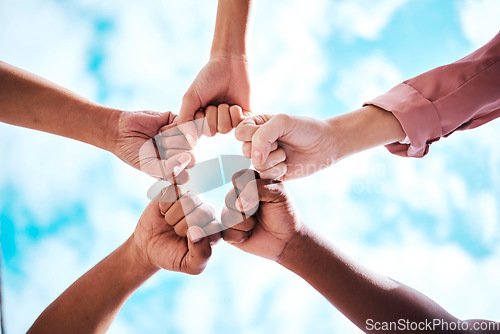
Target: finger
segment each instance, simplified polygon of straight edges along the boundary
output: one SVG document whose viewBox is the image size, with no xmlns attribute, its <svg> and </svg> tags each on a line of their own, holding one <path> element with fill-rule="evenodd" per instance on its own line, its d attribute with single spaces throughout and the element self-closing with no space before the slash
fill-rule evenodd
<svg viewBox="0 0 500 334">
<path fill-rule="evenodd" d="M 222 237 L 222 226 L 220 222 L 216 220 L 214 220 L 202 227 L 204 233 L 209 239 L 211 245 L 214 245 L 219 242 L 219 241 Z"/>
<path fill-rule="evenodd" d="M 238 196 L 240 191 L 242 191 L 249 182 L 260 178 L 259 173 L 254 170 L 250 169 L 246 169 L 235 173 L 232 177 L 232 184 L 236 190 Z"/>
<path fill-rule="evenodd" d="M 254 166 L 259 165 L 266 160 L 268 156 L 271 151 L 271 144 L 276 141 L 281 137 L 285 135 L 288 130 L 289 124 L 289 116 L 282 114 L 270 118 L 270 120 L 261 126 L 255 132 L 252 137 L 252 161 Z"/>
<path fill-rule="evenodd" d="M 186 167 L 186 169 L 192 168 L 196 163 L 196 160 L 194 155 L 191 151 L 180 149 L 168 149 L 162 152 L 162 159 L 165 160 L 167 160 L 173 156 L 174 156 L 178 154 L 185 153 L 189 154 L 191 158 L 191 160 Z"/>
<path fill-rule="evenodd" d="M 182 216 L 180 220 L 175 224 L 174 229 L 177 235 L 182 237 L 186 236 L 188 228 L 192 226 L 196 226 L 203 227 L 215 219 L 215 212 L 213 208 L 209 205 L 202 202 L 200 205 L 190 211 L 187 209 L 191 209 L 191 207 L 187 208 L 182 212 L 184 210 L 180 210 Z"/>
<path fill-rule="evenodd" d="M 167 179 L 172 182 L 174 177 L 177 177 L 184 170 L 191 160 L 190 154 L 182 153 L 165 160 L 159 159 L 159 155 L 152 140 L 148 140 L 139 150 L 139 169 L 154 177 L 161 179 Z"/>
<path fill-rule="evenodd" d="M 194 120 L 195 125 L 197 129 L 198 138 L 200 138 L 203 134 L 203 129 L 205 121 L 205 113 L 203 109 L 200 109 L 195 113 Z"/>
<path fill-rule="evenodd" d="M 229 192 L 227 194 L 225 198 L 225 208 L 238 212 L 239 216 L 239 222 L 243 222 L 246 219 L 254 214 L 258 209 L 258 205 L 255 206 L 245 211 L 243 211 L 239 208 L 242 206 L 236 206 L 236 204 L 238 200 L 239 195 L 241 192 L 234 188 L 231 188 Z M 227 227 L 231 227 L 236 224 L 230 225 L 226 225 L 225 223 L 223 224 Z"/>
<path fill-rule="evenodd" d="M 259 171 L 267 170 L 285 161 L 286 157 L 286 154 L 284 149 L 280 147 L 269 154 L 267 159 L 263 163 L 259 165 L 254 167 Z M 261 178 L 266 178 L 262 176 L 261 174 Z"/>
<path fill-rule="evenodd" d="M 245 241 L 249 238 L 252 232 L 251 230 L 249 231 L 244 231 L 232 229 L 227 229 L 222 231 L 222 238 L 227 242 L 231 244 L 244 242 Z"/>
<path fill-rule="evenodd" d="M 218 112 L 217 107 L 213 106 L 208 106 L 205 110 L 205 112 L 206 124 L 204 125 L 203 132 L 204 135 L 210 137 L 214 136 L 217 132 L 217 123 L 218 119 L 217 110 Z"/>
<path fill-rule="evenodd" d="M 237 140 L 242 141 L 251 141 L 253 135 L 260 125 L 263 125 L 273 117 L 273 115 L 255 115 L 257 116 L 250 117 L 243 120 L 241 122 L 237 127 L 235 131 L 235 136 Z"/>
<path fill-rule="evenodd" d="M 157 112 L 153 113 L 158 116 L 157 121 L 158 124 L 162 124 L 159 129 L 158 133 L 160 133 L 164 127 L 165 128 L 166 128 L 176 122 L 176 120 L 178 116 L 172 112 L 168 111 L 169 112 L 155 113 Z"/>
<path fill-rule="evenodd" d="M 243 155 L 249 159 L 251 159 L 251 151 L 252 145 L 251 141 L 246 141 L 248 142 L 244 142 L 242 146 L 242 151 Z M 278 143 L 277 141 L 271 144 L 271 152 L 275 151 L 278 147 Z"/>
<path fill-rule="evenodd" d="M 159 140 L 161 147 L 165 150 L 173 149 L 182 150 L 189 150 L 191 149 L 191 145 L 183 134 L 179 135 L 171 136 L 162 136 Z"/>
<path fill-rule="evenodd" d="M 171 136 L 182 135 L 182 132 L 179 130 L 178 125 L 177 123 L 173 123 L 164 126 L 160 128 L 159 133 L 159 135 L 167 137 L 167 136 Z"/>
<path fill-rule="evenodd" d="M 249 142 L 244 142 L 242 146 L 242 153 L 246 158 L 251 159 L 251 148 L 252 146 L 251 141 L 247 141 Z"/>
<path fill-rule="evenodd" d="M 191 226 L 188 231 L 188 251 L 186 255 L 183 259 L 183 262 L 181 266 L 182 270 L 186 273 L 194 275 L 200 274 L 205 268 L 207 264 L 212 252 L 209 238 L 206 237 L 203 231 L 200 227 L 196 226 Z"/>
<path fill-rule="evenodd" d="M 187 121 L 189 122 L 177 124 L 179 129 L 183 134 L 185 138 L 185 139 L 189 145 L 187 149 L 191 150 L 195 148 L 198 136 L 197 128 L 196 127 L 194 122 L 192 121 Z M 175 148 L 184 148 L 182 147 L 172 147 Z"/>
<path fill-rule="evenodd" d="M 286 201 L 286 191 L 282 182 L 270 179 L 258 179 L 249 182 L 239 195 L 235 203 L 235 207 L 242 212 L 247 212 L 251 210 L 261 202 L 267 202 L 276 203 Z"/>
<path fill-rule="evenodd" d="M 231 123 L 232 128 L 235 128 L 243 121 L 244 117 L 243 112 L 241 107 L 237 105 L 234 105 L 229 108 Z"/>
<path fill-rule="evenodd" d="M 253 134 L 258 130 L 259 126 L 254 124 L 252 119 L 245 119 L 236 127 L 235 132 L 235 138 L 240 141 L 251 141 Z"/>
<path fill-rule="evenodd" d="M 225 134 L 231 131 L 232 130 L 232 126 L 230 114 L 229 109 L 229 105 L 225 104 L 221 104 L 218 106 L 217 121 L 217 129 L 219 133 Z"/>
<path fill-rule="evenodd" d="M 258 209 L 259 204 L 260 200 L 256 179 L 252 181 L 248 182 L 244 189 L 240 193 L 238 197 L 234 203 L 234 207 L 241 212 L 246 214 L 248 217 L 255 213 Z"/>
<path fill-rule="evenodd" d="M 238 211 L 232 210 L 227 207 L 224 207 L 221 214 L 221 218 L 222 228 L 226 229 L 230 228 L 242 231 L 249 231 L 255 227 L 256 222 L 256 218 L 252 216 L 247 218 L 245 215 Z"/>
<path fill-rule="evenodd" d="M 179 122 L 182 123 L 193 120 L 194 113 L 201 107 L 199 97 L 197 93 L 193 88 L 193 84 L 183 96 L 180 110 L 179 115 Z"/>
<path fill-rule="evenodd" d="M 286 174 L 287 170 L 287 165 L 284 161 L 266 170 L 260 171 L 260 177 L 263 179 L 278 179 L 282 177 Z"/>
<path fill-rule="evenodd" d="M 177 227 L 177 226 L 182 223 L 186 224 L 185 219 L 186 216 L 191 214 L 197 210 L 202 204 L 201 200 L 198 197 L 188 193 L 188 194 L 181 196 L 178 201 L 171 205 L 171 207 L 166 211 L 164 216 L 166 221 L 169 225 L 173 226 L 177 233 Z M 181 236 L 185 236 L 187 232 L 187 226 L 183 227 L 181 225 L 178 229 L 183 232 L 182 234 L 176 233 Z"/>
<path fill-rule="evenodd" d="M 180 187 L 176 185 L 171 185 L 167 187 L 163 189 L 162 188 L 159 198 L 159 205 L 160 211 L 164 217 L 170 208 L 182 195 Z"/>
</svg>

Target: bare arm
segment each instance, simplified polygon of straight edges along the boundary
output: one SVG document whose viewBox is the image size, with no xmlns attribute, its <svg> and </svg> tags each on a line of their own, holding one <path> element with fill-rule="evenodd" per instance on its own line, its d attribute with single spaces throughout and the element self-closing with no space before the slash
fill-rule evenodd
<svg viewBox="0 0 500 334">
<path fill-rule="evenodd" d="M 352 112 L 325 120 L 319 120 L 313 118 L 281 114 L 277 115 L 259 115 L 243 120 L 237 128 L 235 134 L 237 139 L 243 142 L 243 153 L 246 157 L 251 158 L 256 169 L 260 171 L 262 177 L 272 179 L 281 177 L 285 180 L 307 176 L 327 167 L 349 155 L 377 146 L 403 140 L 406 136 L 399 122 L 393 114 L 375 106 L 368 105 Z"/>
<path fill-rule="evenodd" d="M 450 314 L 431 299 L 417 291 L 405 285 L 367 269 L 357 263 L 307 229 L 305 229 L 290 241 L 278 262 L 304 279 L 319 292 L 335 307 L 364 332 L 377 332 L 374 325 L 393 322 L 397 323 L 402 319 L 417 323 L 433 322 L 435 318 L 449 323 L 458 321 L 458 319 Z M 385 333 L 390 332 L 399 333 L 406 331 L 378 331 Z M 419 330 L 420 334 L 427 331 Z"/>
<path fill-rule="evenodd" d="M 229 55 L 246 58 L 247 53 L 246 46 L 248 42 L 252 0 L 219 0 L 218 5 L 216 23 L 211 52 L 211 56 L 225 55 Z"/>
<path fill-rule="evenodd" d="M 198 74 L 184 95 L 179 115 L 179 123 L 185 123 L 193 120 L 196 112 L 211 105 L 219 105 L 224 104 L 241 106 L 244 115 L 248 115 L 250 111 L 250 84 L 247 53 L 247 41 L 249 36 L 252 7 L 252 0 L 219 0 L 214 36 L 209 61 Z M 193 139 L 193 148 L 196 141 L 196 128 L 188 122 L 182 127 L 182 131 L 187 137 L 188 133 Z"/>
<path fill-rule="evenodd" d="M 187 178 L 186 172 L 181 171 L 191 162 L 192 154 L 172 156 L 165 160 L 160 159 L 157 155 L 153 140 L 162 126 L 176 122 L 177 116 L 169 112 L 162 113 L 149 111 L 127 112 L 102 106 L 58 85 L 36 75 L 0 61 L 0 122 L 42 131 L 70 138 L 90 144 L 109 151 L 130 165 L 145 172 L 154 177 L 168 177 L 177 165 L 179 183 L 183 183 Z"/>
<path fill-rule="evenodd" d="M 140 261 L 132 238 L 129 238 L 126 242 L 74 283 L 55 300 L 39 317 L 27 333 L 105 333 L 120 309 L 133 292 L 139 287 L 160 268 L 145 265 Z"/>
<path fill-rule="evenodd" d="M 223 231 L 223 238 L 244 251 L 275 261 L 300 276 L 319 292 L 334 306 L 363 331 L 369 333 L 500 333 L 500 324 L 478 320 L 462 321 L 460 328 L 445 327 L 444 323 L 455 325 L 460 321 L 429 298 L 414 289 L 368 269 L 354 261 L 304 226 L 296 208 L 283 183 L 278 181 L 254 179 L 252 171 L 235 174 L 233 181 L 234 188 L 228 193 L 222 213 L 222 224 L 228 228 Z M 477 330 L 481 324 L 490 326 L 488 331 Z M 384 324 L 395 323 L 395 328 L 383 328 Z M 243 212 L 252 216 L 241 222 Z M 419 326 L 416 331 L 412 326 Z M 407 327 L 402 329 L 400 323 Z M 434 326 L 429 328 L 428 322 Z"/>
<path fill-rule="evenodd" d="M 111 132 L 116 130 L 111 127 L 116 126 L 120 111 L 101 106 L 47 80 L 28 72 L 0 61 L 0 121 L 19 126 L 47 132 L 82 141 L 110 151 L 113 147 Z"/>
<path fill-rule="evenodd" d="M 33 333 L 105 333 L 120 309 L 133 292 L 161 268 L 172 271 L 178 271 L 190 274 L 199 274 L 204 270 L 211 255 L 211 241 L 216 242 L 220 237 L 220 233 L 213 234 L 213 230 L 220 231 L 212 209 L 194 197 L 181 195 L 178 201 L 172 194 L 176 188 L 171 186 L 164 191 L 160 201 L 151 201 L 141 217 L 134 233 L 124 244 L 76 281 L 39 316 L 28 332 Z M 186 203 L 193 201 L 199 205 L 185 216 L 180 200 Z M 187 217 L 181 222 L 177 222 L 180 217 Z M 190 227 L 185 221 L 189 217 Z"/>
</svg>

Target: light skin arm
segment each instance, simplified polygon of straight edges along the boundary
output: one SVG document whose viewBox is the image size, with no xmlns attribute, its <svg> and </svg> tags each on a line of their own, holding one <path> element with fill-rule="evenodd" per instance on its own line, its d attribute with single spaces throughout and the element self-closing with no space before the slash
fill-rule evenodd
<svg viewBox="0 0 500 334">
<path fill-rule="evenodd" d="M 168 199 L 151 202 L 142 215 L 134 233 L 125 243 L 76 281 L 41 314 L 27 333 L 105 333 L 120 309 L 133 292 L 161 268 L 191 274 L 198 274 L 203 271 L 211 255 L 211 242 L 215 243 L 220 237 L 220 233 L 214 233 L 217 223 L 212 209 L 195 199 L 188 199 L 196 202 L 198 206 L 185 217 L 191 217 L 187 226 L 182 206 L 178 203 L 183 199 L 172 201 L 172 195 Z M 168 189 L 163 194 L 172 193 Z"/>
<path fill-rule="evenodd" d="M 235 134 L 237 139 L 243 142 L 243 154 L 252 160 L 254 165 L 262 174 L 262 178 L 277 178 L 281 177 L 285 180 L 307 176 L 328 167 L 347 156 L 374 147 L 403 140 L 406 135 L 399 122 L 393 114 L 377 107 L 369 105 L 352 112 L 325 120 L 289 115 L 258 115 L 242 121 L 237 128 Z M 273 150 L 278 142 L 284 153 Z"/>
<path fill-rule="evenodd" d="M 222 216 L 223 225 L 230 228 L 223 231 L 223 238 L 242 250 L 274 261 L 300 276 L 318 291 L 334 306 L 363 331 L 370 332 L 366 327 L 367 318 L 376 321 L 395 321 L 406 319 L 416 322 L 437 319 L 442 319 L 449 322 L 458 320 L 432 300 L 419 292 L 402 284 L 368 269 L 350 258 L 308 229 L 303 223 L 291 198 L 288 194 L 282 182 L 267 180 L 245 181 L 253 178 L 236 175 L 233 179 L 234 188 L 228 194 Z M 242 212 L 252 216 L 241 222 Z M 471 328 L 474 321 L 469 321 Z"/>
</svg>

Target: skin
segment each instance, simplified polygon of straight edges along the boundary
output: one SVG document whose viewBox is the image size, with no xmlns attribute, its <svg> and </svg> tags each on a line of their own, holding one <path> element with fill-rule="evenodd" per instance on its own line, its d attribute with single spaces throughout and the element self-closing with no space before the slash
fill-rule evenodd
<svg viewBox="0 0 500 334">
<path fill-rule="evenodd" d="M 364 332 L 370 333 L 366 327 L 366 319 L 378 321 L 397 321 L 401 318 L 416 322 L 428 320 L 441 319 L 450 322 L 456 322 L 460 320 L 453 316 L 428 297 L 405 285 L 365 268 L 305 226 L 291 198 L 282 182 L 273 180 L 254 179 L 253 171 L 244 171 L 232 178 L 234 187 L 228 194 L 222 216 L 222 224 L 229 229 L 223 231 L 223 238 L 243 251 L 272 260 L 298 275 L 318 291 L 335 307 Z M 476 323 L 486 322 L 484 320 L 465 320 L 472 327 Z M 241 221 L 242 214 L 253 215 Z"/>
<path fill-rule="evenodd" d="M 186 139 L 192 134 L 182 132 L 188 129 L 193 129 L 195 138 L 198 139 L 203 135 L 209 137 L 213 137 L 218 133 L 227 134 L 245 119 L 245 114 L 242 108 L 236 105 L 221 104 L 217 106 L 210 105 L 204 109 L 199 109 L 194 116 L 194 120 L 186 123 L 163 127 L 161 130 L 161 137 L 160 141 L 161 145 L 160 152 L 162 155 L 163 159 L 168 159 L 176 154 L 187 153 L 194 148 L 195 139 L 191 140 Z"/>
<path fill-rule="evenodd" d="M 204 109 L 211 105 L 227 104 L 232 105 L 236 104 L 242 107 L 244 115 L 248 115 L 250 111 L 250 84 L 246 46 L 250 28 L 251 0 L 219 0 L 214 36 L 209 61 L 199 73 L 183 97 L 179 117 L 179 123 L 185 123 L 191 121 L 195 118 L 195 113 L 200 109 Z M 190 134 L 194 139 L 196 133 L 193 125 L 188 123 L 182 130 L 185 135 Z"/>
<path fill-rule="evenodd" d="M 27 333 L 105 333 L 120 309 L 133 292 L 158 271 L 162 269 L 196 275 L 203 272 L 211 255 L 211 240 L 206 235 L 213 232 L 214 226 L 219 224 L 210 208 L 197 199 L 198 205 L 186 214 L 178 203 L 185 195 L 178 195 L 179 199 L 173 200 L 172 193 L 173 189 L 165 189 L 158 200 L 150 203 L 142 215 L 133 234 L 125 243 L 81 277 L 65 291 L 42 313 Z M 170 218 L 185 215 L 194 217 L 181 235 L 177 233 L 175 227 L 179 225 L 179 221 Z M 220 237 L 220 232 L 211 236 L 213 245 Z"/>
<path fill-rule="evenodd" d="M 341 159 L 350 155 L 373 147 L 403 140 L 406 136 L 399 122 L 393 114 L 377 107 L 369 105 L 355 111 L 325 120 L 319 120 L 314 118 L 288 115 L 259 115 L 246 119 L 239 124 L 235 132 L 236 138 L 243 142 L 243 153 L 246 157 L 251 158 L 256 169 L 261 172 L 262 178 L 287 180 L 307 176 L 330 166 Z"/>
<path fill-rule="evenodd" d="M 175 166 L 177 166 L 175 175 L 178 183 L 185 183 L 189 177 L 183 169 L 194 165 L 194 159 L 191 153 L 185 152 L 177 156 L 170 156 L 168 160 L 160 159 L 152 139 L 157 135 L 160 128 L 167 124 L 171 124 L 177 122 L 177 116 L 170 112 L 163 113 L 148 111 L 129 112 L 110 108 L 95 103 L 49 81 L 28 72 L 0 61 L 0 122 L 47 132 L 87 143 L 108 151 L 112 153 L 128 164 L 147 173 L 155 178 L 165 178 L 172 181 Z"/>
</svg>

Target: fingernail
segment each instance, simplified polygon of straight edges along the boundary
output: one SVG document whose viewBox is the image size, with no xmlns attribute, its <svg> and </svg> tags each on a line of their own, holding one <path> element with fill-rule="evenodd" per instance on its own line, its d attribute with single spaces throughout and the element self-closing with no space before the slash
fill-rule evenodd
<svg viewBox="0 0 500 334">
<path fill-rule="evenodd" d="M 184 170 L 191 160 L 191 156 L 187 153 L 181 153 L 177 156 L 176 160 L 177 158 L 178 165 L 173 167 L 173 174 L 176 176 L 182 172 Z"/>
<path fill-rule="evenodd" d="M 253 157 L 254 165 L 257 164 L 257 165 L 261 163 L 262 157 L 262 156 L 261 152 L 257 151 L 256 151 L 253 153 Z"/>
<path fill-rule="evenodd" d="M 235 204 L 235 205 L 239 211 L 245 211 L 247 208 L 249 204 L 248 203 L 244 198 L 238 198 Z"/>
<path fill-rule="evenodd" d="M 191 149 L 195 148 L 196 144 L 196 141 L 194 137 L 190 134 L 186 134 L 185 136 L 187 141 L 188 141 L 189 144 Z"/>
<path fill-rule="evenodd" d="M 191 242 L 196 244 L 197 243 L 201 241 L 204 237 L 204 234 L 201 228 L 197 226 L 193 226 L 188 229 L 188 236 Z"/>
</svg>

